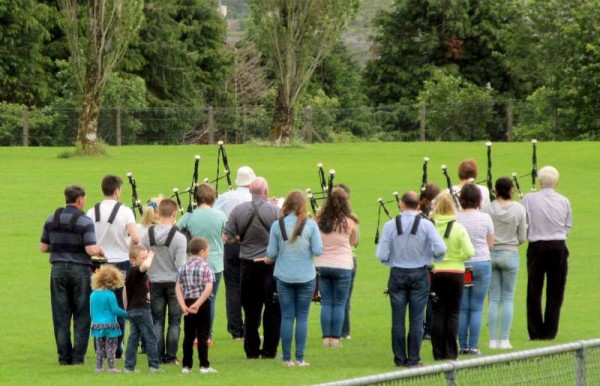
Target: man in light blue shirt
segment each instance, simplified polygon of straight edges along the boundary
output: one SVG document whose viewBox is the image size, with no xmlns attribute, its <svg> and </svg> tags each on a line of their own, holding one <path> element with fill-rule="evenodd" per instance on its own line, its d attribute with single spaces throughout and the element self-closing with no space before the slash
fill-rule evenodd
<svg viewBox="0 0 600 386">
<path fill-rule="evenodd" d="M 384 226 L 382 236 L 376 252 L 377 258 L 385 265 L 391 267 L 388 283 L 388 289 L 392 311 L 392 345 L 394 356 L 394 361 L 397 366 L 413 367 L 420 365 L 420 352 L 423 334 L 423 315 L 430 290 L 427 267 L 435 261 L 443 260 L 446 250 L 446 245 L 432 223 L 421 216 L 418 211 L 419 197 L 416 192 L 410 191 L 402 196 L 400 204 L 402 215 L 387 222 Z M 406 335 L 405 318 L 407 307 L 410 311 L 409 315 L 410 323 L 408 337 Z"/>
<path fill-rule="evenodd" d="M 541 191 L 525 195 L 521 202 L 526 210 L 529 224 L 527 258 L 528 279 L 527 292 L 527 312 L 528 332 L 531 340 L 547 340 L 556 338 L 559 324 L 560 312 L 564 297 L 568 267 L 568 258 L 569 252 L 566 245 L 566 238 L 572 227 L 572 214 L 569 200 L 554 190 L 558 182 L 559 174 L 555 167 L 545 166 L 539 172 Z M 545 279 L 547 280 L 545 313 L 542 313 L 542 295 Z"/>
</svg>

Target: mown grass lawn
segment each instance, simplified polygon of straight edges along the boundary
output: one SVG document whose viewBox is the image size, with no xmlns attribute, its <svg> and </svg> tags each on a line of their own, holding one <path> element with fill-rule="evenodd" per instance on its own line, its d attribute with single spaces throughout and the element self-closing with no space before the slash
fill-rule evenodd
<svg viewBox="0 0 600 386">
<path fill-rule="evenodd" d="M 126 181 L 126 172 L 132 172 L 137 179 L 139 196 L 143 200 L 161 193 L 168 197 L 176 186 L 182 191 L 191 181 L 195 153 L 201 155 L 200 178 L 215 179 L 217 146 L 134 146 L 108 149 L 109 157 L 94 159 L 61 159 L 56 156 L 66 149 L 52 148 L 0 148 L 2 220 L 0 224 L 0 289 L 0 325 L 2 333 L 0 356 L 0 384 L 49 384 L 72 385 L 107 383 L 152 385 L 157 384 L 204 382 L 227 385 L 286 385 L 309 384 L 397 370 L 393 365 L 390 341 L 390 301 L 383 295 L 388 273 L 374 258 L 374 238 L 377 215 L 377 197 L 392 199 L 392 191 L 418 190 L 421 180 L 421 168 L 424 155 L 430 157 L 429 180 L 445 186 L 439 166 L 446 163 L 454 178 L 457 164 L 464 158 L 473 157 L 480 163 L 480 180 L 486 176 L 485 144 L 481 143 L 355 143 L 313 145 L 303 148 L 266 148 L 244 145 L 226 146 L 232 170 L 246 164 L 268 179 L 272 196 L 283 196 L 291 189 L 318 188 L 317 163 L 322 161 L 326 170 L 336 169 L 335 182 L 344 182 L 352 187 L 352 204 L 361 221 L 361 242 L 357 250 L 359 261 L 352 312 L 352 338 L 339 349 L 322 349 L 318 305 L 312 305 L 306 358 L 312 365 L 306 368 L 284 368 L 279 361 L 249 361 L 245 359 L 241 342 L 231 340 L 225 329 L 224 286 L 217 300 L 218 311 L 215 324 L 215 343 L 210 352 L 211 363 L 220 373 L 206 377 L 197 373 L 185 376 L 180 373 L 180 368 L 166 367 L 164 374 L 149 374 L 145 369 L 145 356 L 138 357 L 141 372 L 137 374 L 94 374 L 93 349 L 88 350 L 87 365 L 78 367 L 58 367 L 56 357 L 50 311 L 48 256 L 37 251 L 43 221 L 57 207 L 63 205 L 63 189 L 67 184 L 78 183 L 86 186 L 88 208 L 101 199 L 100 180 L 106 173 L 120 174 Z M 558 191 L 570 198 L 574 213 L 574 227 L 567 243 L 571 252 L 567 289 L 558 338 L 553 342 L 528 342 L 525 321 L 525 249 L 521 248 L 522 266 L 517 288 L 515 314 L 511 341 L 515 351 L 600 336 L 597 320 L 598 276 L 600 265 L 596 250 L 597 230 L 594 221 L 600 217 L 600 207 L 597 195 L 600 178 L 597 168 L 600 160 L 600 144 L 592 142 L 538 144 L 539 167 L 550 163 L 562 173 Z M 493 178 L 515 172 L 525 174 L 531 171 L 531 145 L 527 143 L 493 144 Z M 426 364 L 433 364 L 430 342 L 424 342 L 422 356 Z M 121 200 L 130 205 L 131 190 L 126 182 Z M 482 351 L 486 354 L 488 335 L 484 326 L 481 339 Z M 524 191 L 531 188 L 530 178 L 520 180 Z M 223 179 L 220 190 L 226 189 Z"/>
</svg>

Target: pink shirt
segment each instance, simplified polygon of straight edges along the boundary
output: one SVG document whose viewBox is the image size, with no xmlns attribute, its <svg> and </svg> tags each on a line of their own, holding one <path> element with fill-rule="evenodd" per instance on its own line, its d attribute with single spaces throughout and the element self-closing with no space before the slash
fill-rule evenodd
<svg viewBox="0 0 600 386">
<path fill-rule="evenodd" d="M 357 225 L 353 220 L 348 218 L 347 220 L 348 228 L 346 233 L 335 231 L 328 234 L 321 232 L 321 237 L 323 244 L 323 254 L 317 258 L 315 262 L 316 267 L 325 267 L 351 270 L 354 268 L 352 247 L 351 240 L 353 233 L 357 232 Z M 357 236 L 355 236 L 354 244 L 356 244 Z"/>
</svg>

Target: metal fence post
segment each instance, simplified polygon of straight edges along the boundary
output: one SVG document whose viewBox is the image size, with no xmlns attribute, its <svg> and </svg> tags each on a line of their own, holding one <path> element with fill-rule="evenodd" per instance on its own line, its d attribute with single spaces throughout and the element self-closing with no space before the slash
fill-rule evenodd
<svg viewBox="0 0 600 386">
<path fill-rule="evenodd" d="M 115 117 L 116 137 L 116 145 L 121 147 L 122 143 L 122 137 L 121 116 L 121 111 L 119 106 L 118 105 L 115 109 Z"/>
<path fill-rule="evenodd" d="M 420 141 L 423 142 L 425 141 L 426 125 L 426 106 L 423 102 L 419 107 L 419 111 L 420 131 Z"/>
<path fill-rule="evenodd" d="M 507 142 L 511 142 L 513 138 L 513 112 L 514 104 L 512 99 L 509 99 L 507 102 L 506 112 L 507 116 Z"/>
<path fill-rule="evenodd" d="M 444 372 L 444 374 L 446 381 L 447 381 L 446 386 L 454 386 L 456 385 L 455 381 L 457 376 L 457 372 L 456 369 L 455 369 L 448 371 Z"/>
<path fill-rule="evenodd" d="M 208 106 L 208 143 L 210 144 L 214 144 L 214 132 L 215 128 L 214 115 L 214 110 L 212 106 Z"/>
<path fill-rule="evenodd" d="M 22 136 L 23 146 L 28 148 L 29 144 L 29 107 L 25 105 L 23 113 L 23 128 L 22 126 L 23 131 Z"/>
<path fill-rule="evenodd" d="M 576 360 L 576 386 L 586 386 L 586 349 L 583 344 L 578 350 L 574 351 L 574 353 Z"/>
</svg>

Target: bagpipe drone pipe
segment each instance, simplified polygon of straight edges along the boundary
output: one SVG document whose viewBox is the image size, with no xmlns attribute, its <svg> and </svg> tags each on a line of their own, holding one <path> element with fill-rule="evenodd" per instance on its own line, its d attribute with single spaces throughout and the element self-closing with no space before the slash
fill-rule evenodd
<svg viewBox="0 0 600 386">
<path fill-rule="evenodd" d="M 137 210 L 141 216 L 143 212 L 143 207 L 137 193 L 137 183 L 135 179 L 135 178 L 131 172 L 128 172 L 127 175 L 128 180 L 132 189 L 132 209 L 135 217 L 137 218 L 136 212 L 136 208 Z"/>
<path fill-rule="evenodd" d="M 323 164 L 319 162 L 317 165 L 318 171 L 319 184 L 322 191 L 313 192 L 311 188 L 306 188 L 307 198 L 308 198 L 314 215 L 316 215 L 320 208 L 319 201 L 324 201 L 329 197 L 334 186 L 333 183 L 335 176 L 336 172 L 334 169 L 330 169 L 328 178 L 326 178 L 324 169 L 323 168 Z"/>
</svg>

